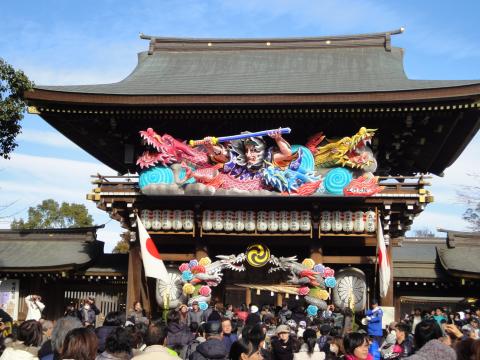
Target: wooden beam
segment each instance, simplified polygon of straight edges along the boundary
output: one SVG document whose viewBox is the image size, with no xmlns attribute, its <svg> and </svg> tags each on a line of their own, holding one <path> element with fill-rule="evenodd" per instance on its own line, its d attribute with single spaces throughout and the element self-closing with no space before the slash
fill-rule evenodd
<svg viewBox="0 0 480 360">
<path fill-rule="evenodd" d="M 195 254 L 193 253 L 162 253 L 161 256 L 162 260 L 165 261 L 187 261 L 191 260 L 195 258 Z"/>
<path fill-rule="evenodd" d="M 374 264 L 375 262 L 375 256 L 323 256 L 323 263 L 330 264 Z"/>
</svg>

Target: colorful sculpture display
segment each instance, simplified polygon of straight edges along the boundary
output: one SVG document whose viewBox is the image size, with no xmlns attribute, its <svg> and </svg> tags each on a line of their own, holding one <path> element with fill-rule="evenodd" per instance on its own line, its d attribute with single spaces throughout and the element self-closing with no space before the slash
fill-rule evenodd
<svg viewBox="0 0 480 360">
<path fill-rule="evenodd" d="M 281 136 L 290 132 L 289 128 L 251 133 L 246 132 L 238 135 L 220 138 L 210 137 L 190 141 L 191 146 L 167 134 L 160 135 L 150 128 L 139 133 L 148 149 L 136 160 L 140 170 L 139 184 L 143 193 L 149 195 L 181 194 L 200 195 L 268 195 L 333 196 L 370 196 L 382 191 L 377 178 L 372 174 L 376 169 L 376 161 L 368 145 L 376 131 L 362 127 L 357 134 L 336 141 L 326 140 L 323 134 L 316 134 L 309 139 L 306 145 L 291 145 Z M 263 136 L 269 136 L 274 142 L 275 146 L 268 146 Z"/>
</svg>

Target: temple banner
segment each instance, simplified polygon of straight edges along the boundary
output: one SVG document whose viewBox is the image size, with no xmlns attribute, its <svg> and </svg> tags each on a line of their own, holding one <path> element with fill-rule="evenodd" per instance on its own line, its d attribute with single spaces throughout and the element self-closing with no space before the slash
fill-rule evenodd
<svg viewBox="0 0 480 360">
<path fill-rule="evenodd" d="M 139 184 L 142 192 L 147 195 L 227 195 L 266 196 L 275 195 L 298 196 L 372 196 L 384 190 L 378 183 L 378 178 L 373 175 L 378 165 L 369 144 L 376 130 L 362 127 L 355 135 L 335 140 L 327 140 L 323 133 L 313 134 L 304 145 L 290 145 L 282 136 L 291 132 L 290 128 L 282 128 L 251 133 L 246 132 L 236 135 L 219 138 L 208 136 L 200 140 L 191 140 L 190 145 L 167 134 L 160 135 L 150 128 L 139 133 L 147 149 L 136 159 L 140 175 Z"/>
</svg>

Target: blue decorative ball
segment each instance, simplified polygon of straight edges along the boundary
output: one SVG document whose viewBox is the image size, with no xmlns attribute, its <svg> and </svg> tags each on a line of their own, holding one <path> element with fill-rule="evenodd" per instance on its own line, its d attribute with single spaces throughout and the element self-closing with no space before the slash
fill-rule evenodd
<svg viewBox="0 0 480 360">
<path fill-rule="evenodd" d="M 335 195 L 343 195 L 343 190 L 351 181 L 353 176 L 351 171 L 345 168 L 339 167 L 340 168 L 335 168 L 329 171 L 325 177 L 323 183 L 325 188 L 328 193 Z"/>
<path fill-rule="evenodd" d="M 192 268 L 198 265 L 198 261 L 195 259 L 191 260 L 190 259 L 189 266 L 191 268 Z"/>
<path fill-rule="evenodd" d="M 335 277 L 328 277 L 326 278 L 325 279 L 325 286 L 332 288 L 336 286 L 336 281 Z"/>
<path fill-rule="evenodd" d="M 203 311 L 207 310 L 208 309 L 208 305 L 207 302 L 203 301 L 200 301 L 198 304 L 200 309 Z"/>
<path fill-rule="evenodd" d="M 323 274 L 325 268 L 322 264 L 318 264 L 314 266 L 313 270 L 318 273 Z"/>
<path fill-rule="evenodd" d="M 311 316 L 316 316 L 318 312 L 318 307 L 314 305 L 309 305 L 307 308 L 307 314 Z"/>
<path fill-rule="evenodd" d="M 148 185 L 153 184 L 173 184 L 174 180 L 173 171 L 169 167 L 163 166 L 157 166 L 141 171 L 139 178 L 139 185 L 141 189 L 142 189 Z"/>
<path fill-rule="evenodd" d="M 182 280 L 186 282 L 188 282 L 193 279 L 193 275 L 191 271 L 187 270 L 185 271 L 183 271 L 181 277 L 182 275 Z"/>
</svg>

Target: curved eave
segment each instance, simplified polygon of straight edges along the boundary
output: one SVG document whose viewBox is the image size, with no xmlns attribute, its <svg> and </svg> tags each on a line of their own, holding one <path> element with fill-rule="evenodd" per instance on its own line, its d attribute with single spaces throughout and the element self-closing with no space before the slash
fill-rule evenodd
<svg viewBox="0 0 480 360">
<path fill-rule="evenodd" d="M 405 102 L 405 103 L 421 101 L 438 101 L 471 98 L 476 99 L 480 98 L 480 83 L 476 84 L 438 88 L 395 91 L 387 91 L 351 93 L 305 94 L 262 94 L 226 95 L 222 94 L 202 95 L 195 94 L 185 95 L 133 95 L 99 94 L 55 91 L 40 89 L 35 89 L 26 93 L 25 98 L 30 101 L 37 101 L 67 104 L 94 105 L 124 105 L 128 106 L 163 105 L 242 105 L 315 104 L 340 104 Z"/>
</svg>

